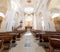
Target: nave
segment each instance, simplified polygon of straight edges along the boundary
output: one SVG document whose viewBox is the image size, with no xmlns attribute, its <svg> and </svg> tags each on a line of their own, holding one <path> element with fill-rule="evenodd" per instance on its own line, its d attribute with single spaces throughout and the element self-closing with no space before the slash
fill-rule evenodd
<svg viewBox="0 0 60 52">
<path fill-rule="evenodd" d="M 0 0 L 0 52 L 60 52 L 60 0 Z"/>
<path fill-rule="evenodd" d="M 38 41 L 36 41 L 31 32 L 26 32 L 21 38 L 21 40 L 16 42 L 17 43 L 16 47 L 12 47 L 9 52 L 46 52 L 44 48 L 43 47 L 38 45 Z"/>
</svg>

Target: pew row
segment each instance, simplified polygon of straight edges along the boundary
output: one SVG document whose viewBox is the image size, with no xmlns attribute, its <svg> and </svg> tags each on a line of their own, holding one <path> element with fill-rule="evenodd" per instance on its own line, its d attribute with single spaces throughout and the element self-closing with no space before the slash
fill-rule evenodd
<svg viewBox="0 0 60 52">
<path fill-rule="evenodd" d="M 0 52 L 2 52 L 3 48 L 3 40 L 0 40 Z"/>
<path fill-rule="evenodd" d="M 25 29 L 23 30 L 15 30 L 13 31 L 19 33 L 17 36 L 17 38 L 21 38 L 21 36 L 27 31 Z M 21 34 L 22 34 L 22 35 L 21 35 Z"/>
<path fill-rule="evenodd" d="M 11 48 L 13 44 L 15 44 L 17 40 L 16 39 L 21 37 L 20 34 L 22 34 L 26 31 L 10 31 L 8 32 L 0 32 L 0 46 L 1 44 L 0 48 L 0 52 L 2 52 L 2 50 Z"/>
<path fill-rule="evenodd" d="M 42 42 L 42 43 L 46 43 L 44 44 L 44 47 L 48 47 L 51 52 L 51 48 L 53 48 L 52 52 L 55 49 L 53 46 L 55 46 L 56 47 L 56 50 L 58 48 L 60 49 L 60 47 L 59 47 L 60 45 L 59 44 L 60 44 L 59 42 L 60 42 L 58 39 L 60 39 L 60 32 L 57 31 L 55 32 L 54 31 L 52 32 L 52 31 L 32 31 L 32 32 L 36 38 L 39 38 L 39 41 L 40 43 Z M 50 39 L 50 38 L 53 38 L 53 39 Z M 53 46 L 50 45 L 53 45 Z M 51 42 L 53 42 L 51 43 Z M 50 47 L 52 47 L 50 48 Z M 58 44 L 59 43 L 59 44 Z M 56 45 L 56 46 L 55 45 Z"/>
<path fill-rule="evenodd" d="M 50 52 L 54 52 L 56 48 L 57 49 L 60 50 L 60 35 L 56 35 L 54 36 L 50 36 L 49 41 L 50 46 L 49 44 L 49 50 Z"/>
<path fill-rule="evenodd" d="M 0 32 L 0 40 L 3 40 L 3 43 L 4 47 L 3 45 L 4 49 L 10 48 L 12 45 L 12 44 L 16 42 L 16 38 L 18 34 L 9 32 Z"/>
</svg>

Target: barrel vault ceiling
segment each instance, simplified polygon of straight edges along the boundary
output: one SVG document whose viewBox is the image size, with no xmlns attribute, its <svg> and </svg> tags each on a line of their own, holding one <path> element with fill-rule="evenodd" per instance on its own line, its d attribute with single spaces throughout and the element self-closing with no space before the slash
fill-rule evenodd
<svg viewBox="0 0 60 52">
<path fill-rule="evenodd" d="M 43 4 L 44 2 L 43 1 L 47 2 L 46 3 L 46 7 L 48 11 L 49 10 L 51 12 L 57 12 L 55 11 L 60 12 L 60 0 L 17 0 L 13 0 L 15 3 L 20 10 L 20 11 L 24 12 L 24 9 L 30 7 L 34 8 L 34 12 L 37 12 L 38 9 L 38 11 L 41 10 L 37 8 L 40 8 L 41 6 L 41 4 L 44 8 Z M 6 13 L 10 7 L 11 6 L 11 2 L 12 0 L 0 0 L 0 12 Z"/>
</svg>

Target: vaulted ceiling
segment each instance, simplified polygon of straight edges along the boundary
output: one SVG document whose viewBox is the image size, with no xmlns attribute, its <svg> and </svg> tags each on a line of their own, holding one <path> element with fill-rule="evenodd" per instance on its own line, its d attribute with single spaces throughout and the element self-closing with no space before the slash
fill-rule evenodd
<svg viewBox="0 0 60 52">
<path fill-rule="evenodd" d="M 47 10 L 49 10 L 51 12 L 59 12 L 60 14 L 60 0 L 14 0 L 12 1 L 14 1 L 19 9 L 23 12 L 24 12 L 24 9 L 30 7 L 34 8 L 34 12 L 38 10 L 38 11 L 41 10 L 37 8 L 41 7 L 41 4 L 44 8 L 43 4 L 44 2 L 42 1 L 45 1 L 47 3 L 46 6 Z M 10 8 L 11 4 L 11 2 L 12 0 L 5 0 L 0 0 L 0 12 L 6 13 L 9 8 Z"/>
<path fill-rule="evenodd" d="M 8 0 L 0 0 L 0 12 L 3 12 L 5 14 L 7 11 L 9 7 L 10 1 Z"/>
<path fill-rule="evenodd" d="M 49 3 L 48 8 L 51 12 L 60 12 L 60 0 L 51 0 Z"/>
</svg>

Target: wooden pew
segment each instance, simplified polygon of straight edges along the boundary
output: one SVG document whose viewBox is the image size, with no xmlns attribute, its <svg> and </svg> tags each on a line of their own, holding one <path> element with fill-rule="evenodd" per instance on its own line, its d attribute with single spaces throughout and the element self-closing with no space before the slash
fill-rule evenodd
<svg viewBox="0 0 60 52">
<path fill-rule="evenodd" d="M 2 45 L 3 49 L 11 48 L 10 47 L 12 44 L 11 45 L 12 41 L 12 36 L 0 36 L 0 40 L 4 41 L 3 42 L 3 47 Z"/>
<path fill-rule="evenodd" d="M 41 39 L 44 46 L 49 48 L 49 38 L 51 37 L 55 37 L 53 36 L 57 37 L 57 35 L 60 35 L 60 33 L 56 32 L 47 32 L 49 33 L 45 33 L 40 35 L 41 38 L 40 41 Z"/>
<path fill-rule="evenodd" d="M 45 31 L 37 30 L 33 30 L 31 31 L 35 37 L 36 38 L 40 39 L 39 40 L 39 42 L 42 42 L 43 41 L 42 36 L 43 35 L 45 34 Z"/>
<path fill-rule="evenodd" d="M 49 39 L 50 37 L 60 38 L 60 32 L 50 31 L 43 31 L 43 33 L 40 32 L 42 31 L 34 31 L 34 30 L 31 32 L 35 34 L 33 35 L 37 38 L 38 37 L 40 37 L 39 41 L 41 41 L 46 44 L 45 47 L 49 47 Z M 59 37 L 57 37 L 57 36 L 58 36 Z"/>
<path fill-rule="evenodd" d="M 41 43 L 42 40 L 42 35 L 45 34 L 45 31 L 37 30 L 32 30 L 33 35 L 34 33 L 35 38 L 38 38 Z"/>
<path fill-rule="evenodd" d="M 39 30 L 31 30 L 31 31 L 36 38 L 38 38 L 40 34 L 41 31 Z"/>
<path fill-rule="evenodd" d="M 2 52 L 3 48 L 3 42 L 4 41 L 0 40 L 0 52 Z"/>
<path fill-rule="evenodd" d="M 12 31 L 8 31 L 10 32 L 6 32 L 6 33 L 15 37 L 18 38 L 17 36 L 20 34 L 18 33 L 20 32 Z M 20 37 L 21 36 L 19 36 L 19 37 Z"/>
<path fill-rule="evenodd" d="M 49 50 L 50 52 L 54 52 L 55 49 L 59 49 L 60 51 L 60 39 L 58 38 L 50 38 L 49 43 L 50 43 L 49 48 Z"/>
<path fill-rule="evenodd" d="M 25 30 L 20 30 L 22 31 L 14 31 L 4 32 L 0 32 L 0 40 L 2 40 L 3 46 L 2 45 L 3 49 L 5 49 L 10 48 L 12 45 L 13 44 L 17 43 L 16 42 L 16 38 L 18 38 L 22 37 L 20 35 L 26 32 Z M 17 37 L 17 36 L 18 36 L 19 37 Z"/>
<path fill-rule="evenodd" d="M 41 32 L 36 33 L 36 38 L 39 38 L 40 43 L 42 40 L 43 42 L 42 35 L 46 34 L 45 33 L 44 31 L 39 31 Z"/>
<path fill-rule="evenodd" d="M 5 43 L 3 44 L 8 44 L 10 41 L 10 46 L 7 47 L 9 47 L 13 45 L 11 44 L 15 44 L 16 40 L 16 38 L 18 34 L 14 32 L 0 32 L 0 36 L 2 40 L 3 39 Z M 8 39 L 10 38 L 12 41 L 12 42 Z M 5 37 L 7 38 L 4 38 Z"/>
<path fill-rule="evenodd" d="M 60 31 L 59 33 L 57 32 L 45 32 L 45 34 L 42 34 L 42 37 L 43 41 L 48 42 L 49 42 L 49 37 L 52 36 L 60 35 Z"/>
<path fill-rule="evenodd" d="M 42 30 L 31 30 L 31 32 L 35 34 L 36 33 L 40 32 Z"/>
<path fill-rule="evenodd" d="M 23 34 L 27 31 L 25 30 L 17 30 L 13 32 L 17 32 L 18 33 L 17 38 L 21 38 L 22 35 L 20 34 Z"/>
<path fill-rule="evenodd" d="M 16 39 L 18 34 L 9 32 L 8 35 L 8 36 L 12 36 L 12 43 L 16 43 Z"/>
</svg>

